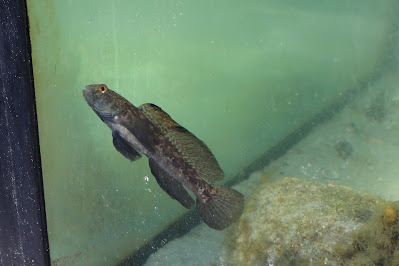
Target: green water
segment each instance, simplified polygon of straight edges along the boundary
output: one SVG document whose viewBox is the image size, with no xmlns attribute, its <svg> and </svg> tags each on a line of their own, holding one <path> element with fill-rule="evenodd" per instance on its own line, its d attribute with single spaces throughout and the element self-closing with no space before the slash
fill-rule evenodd
<svg viewBox="0 0 399 266">
<path fill-rule="evenodd" d="M 394 1 L 332 1 L 238 1 L 109 1 L 48 0 L 44 1 L 27 1 L 31 31 L 32 49 L 49 234 L 52 260 L 81 265 L 110 265 L 125 258 L 184 213 L 185 209 L 160 189 L 150 172 L 146 157 L 132 164 L 113 149 L 111 133 L 86 104 L 80 92 L 86 84 L 105 83 L 137 106 L 147 102 L 159 105 L 178 122 L 204 141 L 216 156 L 228 180 L 272 146 L 343 93 L 379 70 L 389 45 L 392 28 Z"/>
</svg>

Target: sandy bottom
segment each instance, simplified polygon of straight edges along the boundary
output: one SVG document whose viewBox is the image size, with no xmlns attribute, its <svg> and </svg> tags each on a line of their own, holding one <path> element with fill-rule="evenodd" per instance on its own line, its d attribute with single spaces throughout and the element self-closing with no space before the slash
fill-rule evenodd
<svg viewBox="0 0 399 266">
<path fill-rule="evenodd" d="M 252 191 L 261 182 L 272 182 L 287 176 L 291 176 L 334 185 L 344 185 L 379 196 L 385 199 L 395 201 L 399 199 L 399 78 L 392 74 L 386 74 L 355 99 L 332 119 L 321 124 L 283 156 L 260 171 L 253 173 L 248 180 L 234 187 L 248 198 Z M 182 238 L 170 242 L 148 259 L 147 265 L 200 265 L 223 264 L 224 246 L 224 233 L 213 230 L 201 224 Z"/>
</svg>

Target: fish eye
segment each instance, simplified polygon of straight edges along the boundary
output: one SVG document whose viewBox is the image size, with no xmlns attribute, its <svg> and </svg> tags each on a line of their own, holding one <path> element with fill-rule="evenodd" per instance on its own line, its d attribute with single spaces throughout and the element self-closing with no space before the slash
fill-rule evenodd
<svg viewBox="0 0 399 266">
<path fill-rule="evenodd" d="M 98 87 L 98 90 L 102 93 L 108 92 L 107 91 L 108 89 L 106 85 L 102 85 Z"/>
</svg>

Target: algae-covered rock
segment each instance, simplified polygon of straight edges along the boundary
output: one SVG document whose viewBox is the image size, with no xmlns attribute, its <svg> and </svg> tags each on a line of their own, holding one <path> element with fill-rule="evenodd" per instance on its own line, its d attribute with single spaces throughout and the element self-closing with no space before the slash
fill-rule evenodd
<svg viewBox="0 0 399 266">
<path fill-rule="evenodd" d="M 349 260 L 348 265 L 399 265 L 399 227 L 397 214 L 399 209 L 399 202 L 394 202 L 387 205 L 378 207 L 368 223 L 357 230 L 354 236 L 352 244 L 346 247 L 345 253 L 341 254 L 344 259 Z M 364 261 L 370 262 L 367 264 L 363 264 Z"/>
<path fill-rule="evenodd" d="M 383 211 L 383 223 L 384 227 L 388 227 L 396 223 L 397 221 L 397 207 L 394 207 L 396 206 L 390 204 L 385 207 Z"/>
<path fill-rule="evenodd" d="M 288 177 L 283 180 L 272 184 L 265 184 L 257 190 L 249 200 L 242 216 L 237 225 L 228 232 L 230 246 L 229 259 L 232 264 L 247 265 L 312 265 L 324 264 L 335 265 L 342 264 L 347 258 L 341 254 L 346 254 L 347 248 L 352 245 L 353 237 L 352 232 L 367 222 L 371 217 L 376 205 L 383 202 L 383 200 L 365 193 L 356 191 L 347 187 L 326 185 Z"/>
</svg>

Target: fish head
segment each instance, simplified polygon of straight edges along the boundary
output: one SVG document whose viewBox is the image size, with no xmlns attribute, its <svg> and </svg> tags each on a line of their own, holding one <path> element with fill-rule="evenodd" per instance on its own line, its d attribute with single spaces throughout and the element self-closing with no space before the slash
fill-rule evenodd
<svg viewBox="0 0 399 266">
<path fill-rule="evenodd" d="M 119 116 L 122 113 L 127 110 L 129 103 L 128 101 L 117 93 L 111 90 L 104 84 L 92 84 L 86 86 L 82 91 L 83 96 L 88 104 L 93 110 L 104 122 L 108 121 L 113 122 L 114 118 Z"/>
</svg>

